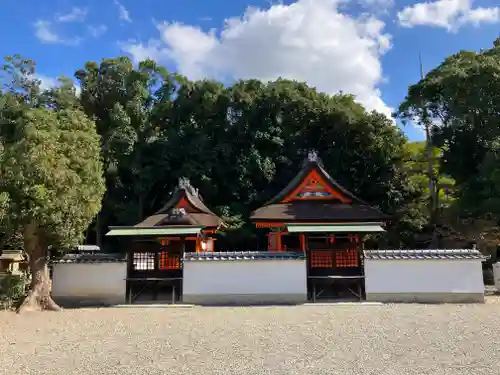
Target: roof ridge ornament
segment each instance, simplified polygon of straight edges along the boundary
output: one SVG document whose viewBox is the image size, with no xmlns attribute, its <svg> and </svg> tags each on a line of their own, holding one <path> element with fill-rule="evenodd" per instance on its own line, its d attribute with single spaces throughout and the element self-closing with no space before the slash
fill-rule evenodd
<svg viewBox="0 0 500 375">
<path fill-rule="evenodd" d="M 323 166 L 323 163 L 320 157 L 318 151 L 314 149 L 310 149 L 307 154 L 307 158 L 304 160 L 303 165 L 304 166 L 311 163 L 315 163 L 321 166 Z"/>
<path fill-rule="evenodd" d="M 179 188 L 183 189 L 187 189 L 187 188 L 191 187 L 190 180 L 186 177 L 180 177 L 178 183 Z"/>
<path fill-rule="evenodd" d="M 308 155 L 307 157 L 309 162 L 317 162 L 319 158 L 318 157 L 318 152 L 315 150 L 313 149 L 308 151 Z"/>
<path fill-rule="evenodd" d="M 198 189 L 194 188 L 190 183 L 190 182 L 189 178 L 185 177 L 181 177 L 180 179 L 179 177 L 178 187 L 181 189 L 187 190 L 190 193 L 194 195 L 199 196 L 198 191 Z"/>
</svg>

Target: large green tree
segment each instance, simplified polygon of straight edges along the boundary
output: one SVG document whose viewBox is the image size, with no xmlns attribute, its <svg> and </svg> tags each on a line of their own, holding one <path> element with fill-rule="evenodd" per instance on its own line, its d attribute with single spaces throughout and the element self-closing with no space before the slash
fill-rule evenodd
<svg viewBox="0 0 500 375">
<path fill-rule="evenodd" d="M 114 59 L 103 59 L 99 64 L 91 61 L 75 73 L 81 87 L 80 102 L 85 113 L 96 122 L 96 129 L 101 138 L 101 153 L 104 162 L 107 192 L 103 202 L 103 209 L 91 229 L 95 236 L 88 236 L 96 241 L 99 246 L 106 227 L 110 225 L 130 224 L 140 221 L 143 217 L 151 212 L 151 205 L 155 203 L 155 197 L 148 196 L 157 181 L 157 166 L 165 162 L 164 147 L 156 141 L 159 131 L 168 125 L 168 112 L 171 105 L 170 97 L 174 90 L 174 77 L 153 61 L 145 61 L 135 67 L 127 56 Z"/>
<path fill-rule="evenodd" d="M 134 67 L 128 58 L 104 59 L 100 64 L 89 62 L 76 75 L 82 87 L 81 102 L 87 114 L 96 120 L 98 132 L 102 135 L 101 151 L 106 164 L 107 194 L 105 198 L 100 227 L 122 224 L 134 224 L 163 204 L 181 176 L 187 177 L 199 188 L 208 204 L 241 233 L 225 244 L 231 246 L 244 243 L 253 248 L 254 233 L 246 219 L 248 214 L 285 186 L 300 168 L 304 157 L 310 149 L 317 149 L 327 169 L 345 185 L 366 200 L 399 217 L 414 193 L 404 166 L 406 138 L 390 120 L 380 114 L 368 112 L 349 95 L 329 95 L 321 93 L 301 82 L 281 80 L 266 83 L 256 80 L 239 81 L 230 86 L 209 80 L 193 81 L 165 71 L 151 61 L 145 61 Z"/>
<path fill-rule="evenodd" d="M 447 58 L 437 67 L 431 71 L 420 81 L 410 87 L 406 98 L 399 108 L 398 114 L 402 119 L 418 122 L 425 118 L 431 122 L 432 134 L 431 140 L 433 145 L 441 150 L 440 165 L 440 172 L 453 178 L 455 182 L 456 199 L 453 206 L 457 222 L 465 220 L 468 227 L 472 218 L 484 223 L 489 222 L 486 226 L 495 226 L 500 217 L 500 212 L 496 199 L 499 189 L 497 172 L 498 148 L 500 137 L 500 39 L 496 39 L 492 48 L 479 51 L 462 51 Z M 480 232 L 475 238 L 485 237 Z"/>
<path fill-rule="evenodd" d="M 180 84 L 172 101 L 166 127 L 159 133 L 157 141 L 165 148 L 167 162 L 157 168 L 156 179 L 163 182 L 151 196 L 158 194 L 165 196 L 165 187 L 170 190 L 179 175 L 187 175 L 200 190 L 210 205 L 233 222 L 238 227 L 242 226 L 249 213 L 282 189 L 298 171 L 308 150 L 317 149 L 327 169 L 343 184 L 361 197 L 389 212 L 397 215 L 412 196 L 411 183 L 403 167 L 406 139 L 398 128 L 382 115 L 368 112 L 349 95 L 329 95 L 321 93 L 303 83 L 286 80 L 265 83 L 255 80 L 240 81 L 227 88 L 216 82 L 179 80 Z M 240 229 L 247 233 L 226 245 L 246 244 L 252 247 L 257 246 L 249 240 L 254 237 L 248 226 Z"/>
<path fill-rule="evenodd" d="M 410 86 L 407 97 L 400 107 L 398 114 L 403 120 L 418 121 L 426 117 L 432 121 L 432 144 L 442 150 L 441 165 L 442 172 L 455 179 L 464 208 L 478 213 L 488 213 L 488 206 L 483 205 L 484 193 L 488 194 L 490 183 L 484 181 L 484 165 L 494 152 L 496 145 L 500 140 L 500 38 L 494 42 L 494 47 L 480 52 L 462 51 L 445 59 L 439 66 L 431 71 L 417 84 Z"/>
<path fill-rule="evenodd" d="M 401 131 L 382 115 L 368 112 L 349 95 L 329 95 L 321 93 L 303 83 L 286 80 L 265 83 L 257 80 L 239 81 L 228 87 L 211 80 L 193 81 L 166 71 L 151 61 L 144 61 L 135 67 L 128 58 L 105 59 L 101 63 L 89 62 L 75 74 L 81 85 L 81 103 L 87 115 L 95 119 L 98 131 L 102 137 L 101 152 L 105 161 L 107 190 L 97 236 L 101 237 L 106 226 L 134 224 L 160 207 L 176 184 L 179 177 L 186 176 L 199 188 L 208 204 L 240 233 L 225 245 L 230 246 L 245 243 L 250 246 L 254 233 L 246 219 L 249 213 L 285 186 L 300 168 L 304 157 L 310 149 L 318 150 L 327 168 L 344 184 L 365 199 L 398 216 L 413 195 L 403 163 L 406 140 Z"/>
<path fill-rule="evenodd" d="M 20 310 L 37 308 L 59 310 L 57 304 L 51 299 L 47 263 L 48 248 L 68 249 L 77 244 L 89 223 L 100 209 L 104 188 L 102 163 L 100 157 L 99 137 L 95 130 L 95 124 L 82 112 L 68 104 L 67 86 L 63 85 L 61 90 L 54 89 L 50 104 L 43 96 L 39 87 L 40 82 L 34 78 L 34 63 L 18 56 L 6 60 L 5 72 L 12 79 L 1 94 L 0 113 L 0 170 L 1 224 L 4 232 L 18 232 L 22 234 L 25 251 L 28 257 L 31 277 L 31 289 Z"/>
</svg>

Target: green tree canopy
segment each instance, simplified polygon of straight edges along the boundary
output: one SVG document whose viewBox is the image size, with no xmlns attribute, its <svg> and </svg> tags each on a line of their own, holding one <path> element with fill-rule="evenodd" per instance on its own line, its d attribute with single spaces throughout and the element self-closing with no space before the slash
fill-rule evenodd
<svg viewBox="0 0 500 375">
<path fill-rule="evenodd" d="M 228 87 L 211 80 L 191 81 L 178 75 L 166 72 L 151 61 L 142 62 L 135 68 L 128 58 L 104 59 L 100 64 L 89 62 L 75 74 L 81 85 L 81 101 L 87 115 L 96 120 L 98 132 L 102 136 L 101 149 L 106 165 L 107 191 L 99 227 L 134 224 L 155 211 L 167 200 L 179 177 L 186 176 L 201 191 L 207 203 L 234 226 L 247 233 L 234 242 L 251 244 L 252 230 L 245 222 L 249 213 L 282 189 L 299 170 L 304 157 L 310 149 L 317 149 L 327 169 L 343 184 L 361 197 L 388 212 L 395 213 L 413 197 L 412 189 L 403 165 L 405 138 L 401 131 L 383 115 L 368 112 L 349 95 L 329 95 L 319 92 L 303 83 L 283 79 L 266 83 L 255 80 L 239 81 Z"/>
<path fill-rule="evenodd" d="M 131 61 L 126 56 L 114 59 L 103 59 L 101 63 L 89 62 L 74 74 L 81 85 L 80 103 L 87 116 L 95 120 L 97 132 L 101 137 L 101 153 L 104 163 L 107 191 L 103 204 L 103 209 L 94 225 L 96 241 L 99 245 L 104 230 L 107 226 L 137 222 L 146 214 L 150 214 L 156 198 L 149 196 L 158 176 L 157 166 L 162 164 L 165 158 L 163 145 L 156 142 L 159 130 L 168 126 L 169 109 L 171 105 L 170 97 L 174 91 L 174 77 L 150 60 L 142 62 L 138 67 L 134 67 Z"/>
<path fill-rule="evenodd" d="M 424 79 L 409 88 L 408 95 L 399 108 L 399 116 L 406 120 L 419 121 L 425 111 L 432 120 L 432 144 L 442 150 L 440 170 L 451 177 L 456 181 L 462 207 L 476 214 L 488 214 L 488 205 L 483 205 L 492 192 L 492 182 L 484 172 L 495 155 L 496 146 L 500 140 L 500 38 L 494 42 L 494 47 L 480 52 L 462 51 L 445 59 L 442 64 L 427 74 Z"/>
<path fill-rule="evenodd" d="M 432 128 L 432 144 L 441 151 L 439 173 L 454 180 L 455 199 L 449 212 L 454 214 L 447 221 L 456 223 L 455 227 L 460 228 L 471 239 L 481 242 L 497 225 L 500 215 L 498 207 L 498 193 L 500 189 L 498 182 L 498 146 L 500 139 L 500 38 L 493 43 L 493 48 L 479 51 L 462 51 L 445 59 L 439 66 L 431 71 L 417 84 L 410 86 L 406 99 L 399 107 L 398 116 L 404 120 L 420 122 L 423 118 L 428 118 Z M 482 225 L 471 225 L 471 220 Z M 474 231 L 469 230 L 474 227 Z"/>
<path fill-rule="evenodd" d="M 42 100 L 30 95 L 40 95 L 38 84 L 34 79 L 24 92 L 10 85 L 2 94 L 3 105 L 0 109 L 0 173 L 1 221 L 2 227 L 6 230 L 22 232 L 24 242 L 24 248 L 29 258 L 29 263 L 32 279 L 31 290 L 22 307 L 40 307 L 48 309 L 57 309 L 57 305 L 50 299 L 46 261 L 47 249 L 51 246 L 58 248 L 70 248 L 77 244 L 89 223 L 99 211 L 104 190 L 103 172 L 100 157 L 99 138 L 95 130 L 95 124 L 81 111 L 74 109 L 52 109 L 45 106 Z M 13 81 L 20 79 L 24 82 L 29 82 L 28 74 L 17 61 L 8 60 L 8 71 L 14 77 Z M 54 96 L 52 103 L 58 103 L 58 97 Z M 54 89 L 52 93 L 62 93 Z"/>
</svg>

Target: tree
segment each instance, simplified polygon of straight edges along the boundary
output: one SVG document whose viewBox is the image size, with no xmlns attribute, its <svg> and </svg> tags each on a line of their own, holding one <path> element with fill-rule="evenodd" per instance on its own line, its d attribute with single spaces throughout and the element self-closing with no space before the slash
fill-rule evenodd
<svg viewBox="0 0 500 375">
<path fill-rule="evenodd" d="M 50 299 L 46 259 L 49 246 L 70 248 L 76 244 L 89 223 L 99 211 L 104 189 L 101 162 L 99 156 L 99 139 L 95 132 L 93 123 L 81 112 L 64 110 L 57 113 L 46 109 L 30 109 L 16 121 L 18 129 L 14 138 L 4 141 L 4 149 L 0 159 L 0 186 L 2 193 L 8 197 L 7 206 L 7 214 L 3 217 L 5 225 L 22 230 L 24 241 L 24 248 L 29 258 L 29 265 L 32 279 L 30 292 L 22 306 L 28 308 L 37 306 L 47 309 L 57 309 L 57 305 Z"/>
<path fill-rule="evenodd" d="M 428 152 L 426 142 L 411 142 L 406 145 L 405 168 L 408 174 L 415 193 L 414 198 L 410 201 L 405 214 L 412 216 L 412 225 L 407 226 L 408 231 L 404 234 L 410 239 L 411 247 L 430 246 L 440 246 L 440 243 L 436 244 L 436 237 L 439 233 L 437 227 L 443 223 L 449 209 L 453 204 L 455 200 L 455 184 L 453 179 L 443 173 L 440 167 L 440 160 L 441 150 L 435 147 L 431 148 L 431 159 L 432 173 L 435 178 L 435 185 L 433 185 L 433 192 L 436 205 L 433 209 L 433 221 L 428 209 L 431 193 L 428 178 Z"/>
<path fill-rule="evenodd" d="M 327 168 L 346 186 L 365 199 L 392 213 L 398 212 L 413 197 L 403 163 L 405 137 L 386 117 L 376 113 L 369 113 L 349 95 L 329 95 L 318 92 L 304 83 L 281 79 L 266 83 L 255 80 L 238 81 L 230 87 L 211 80 L 192 81 L 182 76 L 168 73 L 149 60 L 134 66 L 127 57 L 105 59 L 101 63 L 89 62 L 75 74 L 81 85 L 81 103 L 87 115 L 96 120 L 98 132 L 102 137 L 101 152 L 105 163 L 107 192 L 97 227 L 104 228 L 109 225 L 133 225 L 159 208 L 168 198 L 168 194 L 175 186 L 179 177 L 186 176 L 199 188 L 208 204 L 240 233 L 230 246 L 243 242 L 250 246 L 255 233 L 246 220 L 249 213 L 285 186 L 298 170 L 309 148 L 318 150 Z"/>
<path fill-rule="evenodd" d="M 497 153 L 496 148 L 500 138 L 500 38 L 494 42 L 493 48 L 477 52 L 471 51 L 462 51 L 447 58 L 415 85 L 410 86 L 407 96 L 398 111 L 398 116 L 404 120 L 417 121 L 423 118 L 428 118 L 432 125 L 432 144 L 442 151 L 440 159 L 440 171 L 455 181 L 456 199 L 453 206 L 458 222 L 473 219 L 479 220 L 484 223 L 489 222 L 488 226 L 495 226 L 500 217 L 491 199 L 496 194 L 494 166 Z"/>
<path fill-rule="evenodd" d="M 471 196 L 466 195 L 465 187 L 474 180 L 481 180 L 481 167 L 486 156 L 500 137 L 500 40 L 499 38 L 492 49 L 476 52 L 462 51 L 445 59 L 441 65 L 431 71 L 417 84 L 410 86 L 406 99 L 399 107 L 398 115 L 404 120 L 415 121 L 427 114 L 432 124 L 432 144 L 442 150 L 441 165 L 442 172 L 450 176 L 456 181 L 462 203 L 466 203 Z"/>
<path fill-rule="evenodd" d="M 28 257 L 31 279 L 30 291 L 19 311 L 36 308 L 55 310 L 60 309 L 50 296 L 47 260 L 49 247 L 67 249 L 76 245 L 89 223 L 100 209 L 104 188 L 102 163 L 100 157 L 99 138 L 95 130 L 95 124 L 83 112 L 73 109 L 63 109 L 55 110 L 44 106 L 37 96 L 39 92 L 35 79 L 30 88 L 28 84 L 24 92 L 11 86 L 2 93 L 3 105 L 0 109 L 0 171 L 1 223 L 3 230 L 12 233 L 18 231 L 22 233 L 25 251 Z M 10 73 L 19 74 L 24 83 L 29 80 L 21 77 L 27 73 L 21 69 L 12 69 Z M 16 62 L 11 68 L 19 68 Z"/>
<path fill-rule="evenodd" d="M 415 184 L 422 193 L 422 198 L 427 204 L 430 194 L 427 173 L 427 161 L 428 157 L 425 142 L 411 142 L 407 144 L 407 153 L 405 166 L 408 170 L 410 176 L 410 180 Z M 445 174 L 440 167 L 441 149 L 434 147 L 431 150 L 431 164 L 436 182 L 436 190 L 434 193 L 436 197 L 438 216 L 441 209 L 448 208 L 455 200 L 455 192 L 454 190 L 455 184 L 454 180 Z"/>
<path fill-rule="evenodd" d="M 140 221 L 144 216 L 150 214 L 152 209 L 150 203 L 155 200 L 147 195 L 156 183 L 158 175 L 156 166 L 165 160 L 164 149 L 156 140 L 161 129 L 168 127 L 169 109 L 171 104 L 170 97 L 174 91 L 174 78 L 166 70 L 150 60 L 142 62 L 136 68 L 127 56 L 114 59 L 103 59 L 100 64 L 90 61 L 74 75 L 79 80 L 81 88 L 80 103 L 86 114 L 95 120 L 97 131 L 101 138 L 101 153 L 104 163 L 107 191 L 103 203 L 103 208 L 90 229 L 95 233 L 96 243 L 101 246 L 102 229 L 110 225 L 129 224 Z"/>
<path fill-rule="evenodd" d="M 157 140 L 170 149 L 168 170 L 157 169 L 158 179 L 183 172 L 203 192 L 205 198 L 218 212 L 233 218 L 239 228 L 251 211 L 261 205 L 285 186 L 297 173 L 309 149 L 318 150 L 323 162 L 332 175 L 353 192 L 390 213 L 394 213 L 411 198 L 408 177 L 403 168 L 405 137 L 386 117 L 376 113 L 368 113 L 348 95 L 329 95 L 321 93 L 303 83 L 286 80 L 265 83 L 255 80 L 245 80 L 226 88 L 212 81 L 185 82 L 177 89 L 170 113 L 169 125 Z M 243 224 L 241 236 L 231 243 L 244 243 L 248 246 L 258 246 L 253 240 L 255 232 Z M 162 185 L 171 187 L 175 180 Z M 165 194 L 158 189 L 157 194 Z"/>
<path fill-rule="evenodd" d="M 346 186 L 365 199 L 394 214 L 412 197 L 403 163 L 405 137 L 386 117 L 376 113 L 369 113 L 349 95 L 329 95 L 318 92 L 304 83 L 281 79 L 266 83 L 255 80 L 240 81 L 230 86 L 208 80 L 194 81 L 162 71 L 151 60 L 134 67 L 128 58 L 116 58 L 97 63 L 89 62 L 77 75 L 82 87 L 81 100 L 87 114 L 95 119 L 102 138 L 102 154 L 107 166 L 107 190 L 101 225 L 131 225 L 158 209 L 165 201 L 180 177 L 185 176 L 199 189 L 210 206 L 232 224 L 239 232 L 237 238 L 226 243 L 231 246 L 243 242 L 253 247 L 254 231 L 246 221 L 248 214 L 284 187 L 297 172 L 308 150 L 317 149 L 327 169 Z"/>
<path fill-rule="evenodd" d="M 56 110 L 61 109 L 81 109 L 80 101 L 77 95 L 77 91 L 73 81 L 69 77 L 62 76 L 58 78 L 59 86 L 53 87 L 41 92 L 41 101 L 46 108 L 51 108 Z"/>
</svg>

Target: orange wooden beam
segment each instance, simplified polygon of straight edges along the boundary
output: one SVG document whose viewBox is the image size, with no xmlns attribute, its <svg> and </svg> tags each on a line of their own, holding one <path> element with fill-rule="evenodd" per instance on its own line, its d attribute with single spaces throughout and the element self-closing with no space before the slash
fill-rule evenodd
<svg viewBox="0 0 500 375">
<path fill-rule="evenodd" d="M 256 222 L 255 224 L 257 228 L 277 228 L 284 227 L 285 225 L 284 223 L 274 222 Z"/>
</svg>

